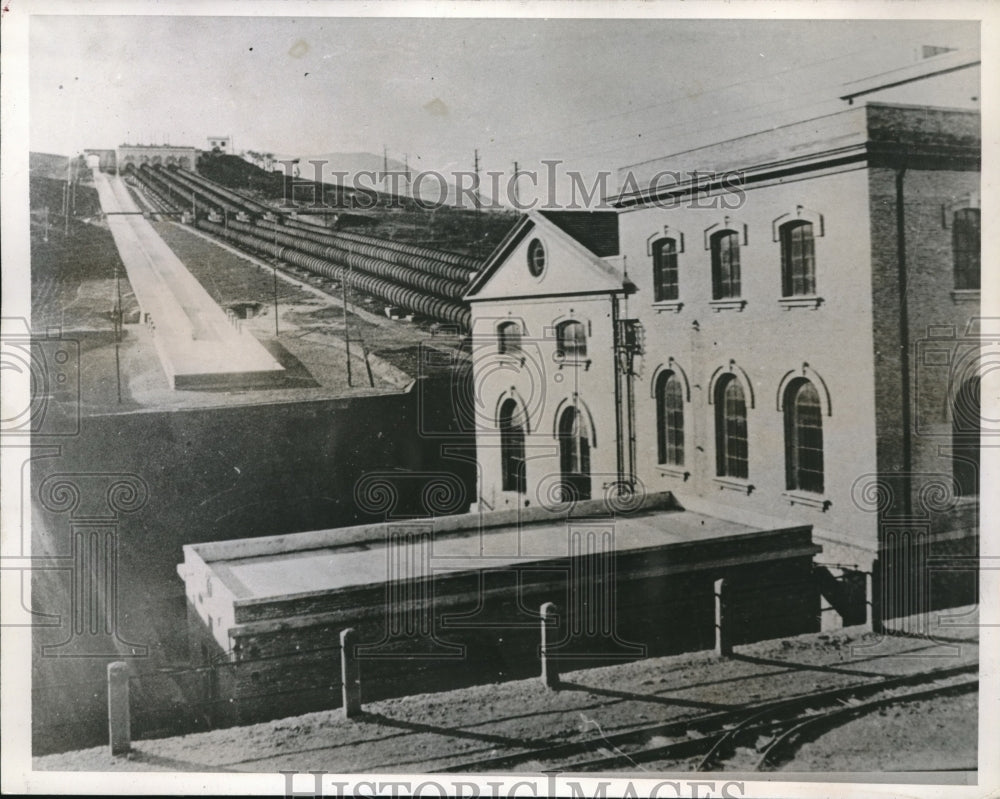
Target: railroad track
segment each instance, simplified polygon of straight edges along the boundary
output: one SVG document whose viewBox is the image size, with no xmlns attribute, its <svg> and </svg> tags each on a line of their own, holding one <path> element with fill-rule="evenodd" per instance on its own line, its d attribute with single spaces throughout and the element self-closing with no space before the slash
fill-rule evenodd
<svg viewBox="0 0 1000 799">
<path fill-rule="evenodd" d="M 978 665 L 941 669 L 818 691 L 779 701 L 762 703 L 731 711 L 712 713 L 620 733 L 448 766 L 437 771 L 449 773 L 469 773 L 503 771 L 530 764 L 532 771 L 556 768 L 563 772 L 613 771 L 641 766 L 647 770 L 736 771 L 761 771 L 779 768 L 799 746 L 828 730 L 863 715 L 891 705 L 978 690 Z"/>
</svg>

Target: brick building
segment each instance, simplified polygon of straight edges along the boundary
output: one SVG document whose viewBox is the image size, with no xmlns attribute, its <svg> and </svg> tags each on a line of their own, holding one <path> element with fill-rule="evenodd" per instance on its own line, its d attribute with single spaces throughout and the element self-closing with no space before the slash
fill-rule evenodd
<svg viewBox="0 0 1000 799">
<path fill-rule="evenodd" d="M 869 568 L 881 551 L 904 549 L 918 559 L 975 553 L 978 505 L 979 212 L 980 116 L 972 111 L 875 103 L 625 168 L 612 212 L 531 212 L 507 237 L 470 288 L 475 354 L 480 508 L 498 509 L 626 491 L 670 491 L 684 508 L 765 527 L 809 523 L 827 561 Z"/>
<path fill-rule="evenodd" d="M 366 698 L 537 674 L 539 604 L 554 601 L 563 610 L 548 653 L 577 667 L 710 647 L 725 627 L 741 643 L 866 620 L 865 572 L 872 573 L 871 619 L 884 619 L 967 601 L 978 542 L 979 198 L 980 142 L 977 112 L 880 103 L 860 107 L 621 170 L 622 192 L 610 211 L 534 211 L 517 222 L 470 285 L 477 494 L 426 484 L 421 496 L 457 499 L 448 509 L 428 507 L 427 518 L 394 517 L 392 487 L 363 479 L 354 490 L 359 504 L 385 499 L 383 524 L 185 546 L 178 572 L 186 584 L 193 654 L 213 664 L 212 701 L 224 719 L 243 721 L 339 704 L 338 633 L 351 626 L 359 637 Z"/>
</svg>

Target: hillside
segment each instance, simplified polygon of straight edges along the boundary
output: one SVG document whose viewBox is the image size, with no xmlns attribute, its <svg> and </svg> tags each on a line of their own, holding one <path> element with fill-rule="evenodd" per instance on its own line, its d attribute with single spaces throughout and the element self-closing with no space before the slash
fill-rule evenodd
<svg viewBox="0 0 1000 799">
<path fill-rule="evenodd" d="M 443 206 L 430 210 L 411 204 L 404 208 L 379 207 L 330 215 L 338 218 L 328 220 L 331 225 L 342 227 L 362 221 L 366 224 L 365 232 L 371 235 L 485 258 L 518 219 L 518 213 L 510 211 L 459 209 Z M 279 203 L 285 198 L 282 172 L 269 172 L 237 156 L 205 154 L 198 162 L 198 171 L 205 177 L 263 202 Z M 310 177 L 310 166 L 299 167 L 303 181 Z M 332 206 L 337 195 L 331 190 L 326 197 Z M 330 153 L 326 156 L 310 156 L 319 159 L 338 155 Z M 346 155 L 372 156 L 362 153 Z M 381 170 L 381 159 L 376 159 Z M 384 195 L 381 202 L 388 203 Z"/>
<path fill-rule="evenodd" d="M 348 183 L 353 175 L 363 171 L 383 172 L 385 163 L 383 157 L 369 152 L 330 152 L 326 153 L 302 155 L 298 154 L 280 154 L 275 156 L 276 161 L 299 159 L 301 177 L 310 179 L 314 177 L 314 167 L 308 162 L 313 161 L 322 161 L 324 165 L 324 177 L 329 176 L 333 171 L 348 173 Z M 388 170 L 395 172 L 405 172 L 405 164 L 389 157 L 388 162 Z"/>
<path fill-rule="evenodd" d="M 66 180 L 69 156 L 47 153 L 29 152 L 29 172 L 32 177 L 39 177 L 52 178 Z"/>
</svg>

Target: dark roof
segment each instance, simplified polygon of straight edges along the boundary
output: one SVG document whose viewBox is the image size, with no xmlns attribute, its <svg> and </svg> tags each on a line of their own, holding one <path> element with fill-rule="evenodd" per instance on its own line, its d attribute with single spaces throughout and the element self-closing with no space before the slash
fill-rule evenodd
<svg viewBox="0 0 1000 799">
<path fill-rule="evenodd" d="M 619 251 L 618 214 L 613 211 L 553 211 L 539 210 L 540 214 L 595 254 L 601 258 L 618 255 Z"/>
</svg>

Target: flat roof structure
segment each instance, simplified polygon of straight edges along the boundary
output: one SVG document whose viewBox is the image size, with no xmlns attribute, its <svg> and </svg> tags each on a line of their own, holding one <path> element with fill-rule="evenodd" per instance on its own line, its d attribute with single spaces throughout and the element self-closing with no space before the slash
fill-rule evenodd
<svg viewBox="0 0 1000 799">
<path fill-rule="evenodd" d="M 829 165 L 830 160 L 842 165 L 867 161 L 877 163 L 888 154 L 905 149 L 944 158 L 978 158 L 981 145 L 981 119 L 979 111 L 959 108 L 941 108 L 880 102 L 870 102 L 822 116 L 624 166 L 618 170 L 619 192 L 608 199 L 618 208 L 640 206 L 655 199 L 664 200 L 724 180 L 729 188 L 770 180 L 786 181 L 803 171 Z"/>
<path fill-rule="evenodd" d="M 253 336 L 238 329 L 151 226 L 135 204 L 121 178 L 94 171 L 94 179 L 100 202 L 140 307 L 154 327 L 154 340 L 163 367 L 172 388 L 250 387 L 272 385 L 284 378 L 284 368 Z"/>
<path fill-rule="evenodd" d="M 537 575 L 539 580 L 551 579 L 552 571 L 567 570 L 573 558 L 614 552 L 621 579 L 710 571 L 797 558 L 810 558 L 822 548 L 812 543 L 809 525 L 768 530 L 679 508 L 669 492 L 646 497 L 636 508 L 615 513 L 600 499 L 550 509 L 539 507 L 383 523 L 275 536 L 186 545 L 178 570 L 192 606 L 227 651 L 243 625 L 256 629 L 260 622 L 299 616 L 297 623 L 306 624 L 305 618 L 333 610 L 363 612 L 368 603 L 378 602 L 387 583 L 434 580 L 438 597 L 449 592 L 448 583 L 477 572 L 518 570 Z"/>
</svg>

